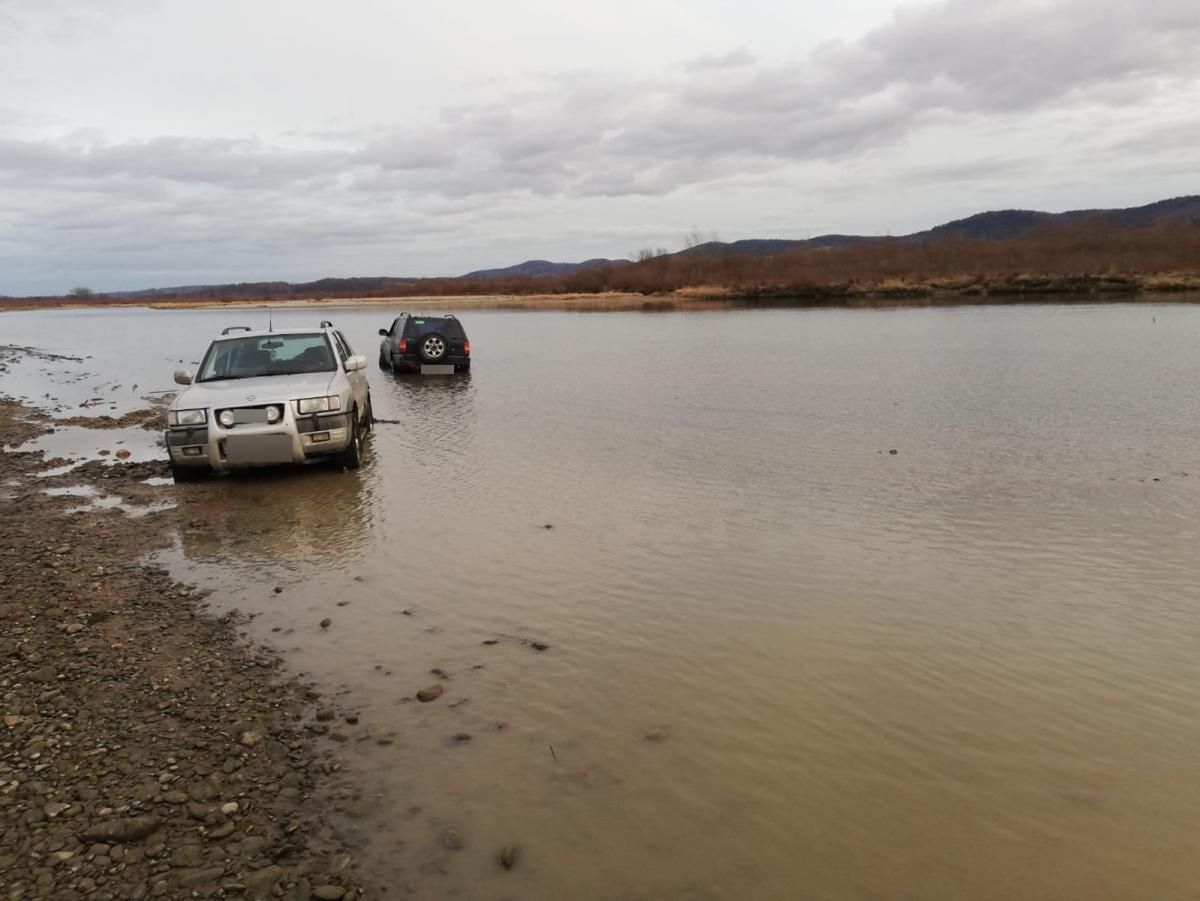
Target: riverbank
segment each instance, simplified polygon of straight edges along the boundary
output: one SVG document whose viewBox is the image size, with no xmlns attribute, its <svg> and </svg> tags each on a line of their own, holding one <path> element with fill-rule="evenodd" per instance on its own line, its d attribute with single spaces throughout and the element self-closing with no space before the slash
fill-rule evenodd
<svg viewBox="0 0 1200 901">
<path fill-rule="evenodd" d="M 915 280 L 856 281 L 822 284 L 697 285 L 659 293 L 560 293 L 429 295 L 374 297 L 261 297 L 199 298 L 195 296 L 120 299 L 30 298 L 0 299 L 0 312 L 45 309 L 73 309 L 131 307 L 162 309 L 293 309 L 379 306 L 447 310 L 533 310 L 593 312 L 691 310 L 767 306 L 873 306 L 905 302 L 934 305 L 1039 302 L 1048 297 L 1112 302 L 1185 300 L 1183 295 L 1200 293 L 1200 272 L 1063 276 L 1023 274 Z"/>
<path fill-rule="evenodd" d="M 342 764 L 319 734 L 353 735 L 357 718 L 352 711 L 326 706 L 315 689 L 287 672 L 271 649 L 252 646 L 238 636 L 239 616 L 213 617 L 204 611 L 204 593 L 142 562 L 147 551 L 169 543 L 176 528 L 204 529 L 203 522 L 181 523 L 170 503 L 172 488 L 162 463 L 88 462 L 67 472 L 45 475 L 61 462 L 12 448 L 50 430 L 54 420 L 13 400 L 1 400 L 0 410 L 0 507 L 0 628 L 6 640 L 0 663 L 3 727 L 0 731 L 0 884 L 5 901 L 41 898 L 125 899 L 211 897 L 333 899 L 366 897 L 354 858 L 333 825 L 337 813 L 353 802 L 354 789 L 340 777 Z M 118 498 L 123 509 L 76 508 L 99 496 Z"/>
</svg>

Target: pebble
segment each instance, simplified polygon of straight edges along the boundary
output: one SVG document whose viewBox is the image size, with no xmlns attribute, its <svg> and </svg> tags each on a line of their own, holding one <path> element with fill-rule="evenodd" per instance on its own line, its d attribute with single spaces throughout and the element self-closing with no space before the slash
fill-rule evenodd
<svg viewBox="0 0 1200 901">
<path fill-rule="evenodd" d="M 235 814 L 239 811 L 239 804 L 235 801 L 231 801 L 222 805 L 220 809 L 221 813 L 228 816 Z"/>
<path fill-rule="evenodd" d="M 66 626 L 65 631 L 68 635 L 73 635 L 83 631 L 85 628 L 84 624 L 76 622 L 77 623 L 72 623 Z"/>
<path fill-rule="evenodd" d="M 417 700 L 423 703 L 430 702 L 440 697 L 444 691 L 444 687 L 440 684 L 435 684 L 417 692 Z"/>
<path fill-rule="evenodd" d="M 239 736 L 239 743 L 248 747 L 253 747 L 262 741 L 265 736 L 263 730 L 258 728 L 253 728 L 243 731 Z"/>
<path fill-rule="evenodd" d="M 213 883 L 225 876 L 224 867 L 217 866 L 204 869 L 200 869 L 180 875 L 179 884 L 181 888 L 190 888 L 204 885 L 206 883 Z"/>
<path fill-rule="evenodd" d="M 340 901 L 345 895 L 347 891 L 343 887 L 330 884 L 316 887 L 312 892 L 312 897 L 321 901 Z"/>
<path fill-rule="evenodd" d="M 323 629 L 328 629 L 331 625 L 333 621 L 329 618 L 323 618 L 320 623 L 320 627 Z"/>
<path fill-rule="evenodd" d="M 140 841 L 158 830 L 162 822 L 157 816 L 146 815 L 100 821 L 82 832 L 80 836 L 84 841 L 96 841 L 126 843 Z"/>
</svg>

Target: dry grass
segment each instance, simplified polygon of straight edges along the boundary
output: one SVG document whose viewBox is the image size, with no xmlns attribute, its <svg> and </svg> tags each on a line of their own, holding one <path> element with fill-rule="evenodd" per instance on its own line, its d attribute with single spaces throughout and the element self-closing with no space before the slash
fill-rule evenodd
<svg viewBox="0 0 1200 901">
<path fill-rule="evenodd" d="M 1200 226 L 1177 221 L 1130 229 L 1104 217 L 1049 226 L 1023 238 L 999 240 L 950 237 L 937 240 L 879 239 L 830 250 L 800 249 L 771 256 L 747 256 L 719 250 L 708 254 L 669 255 L 549 277 L 421 279 L 399 284 L 376 284 L 349 294 L 281 283 L 225 286 L 209 294 L 117 301 L 101 296 L 0 300 L 0 310 L 61 306 L 122 305 L 168 307 L 361 304 L 408 305 L 431 309 L 532 309 L 607 310 L 705 308 L 727 301 L 774 302 L 789 300 L 848 303 L 860 298 L 914 298 L 946 295 L 1003 297 L 1058 293 L 1085 294 L 1200 291 Z"/>
</svg>

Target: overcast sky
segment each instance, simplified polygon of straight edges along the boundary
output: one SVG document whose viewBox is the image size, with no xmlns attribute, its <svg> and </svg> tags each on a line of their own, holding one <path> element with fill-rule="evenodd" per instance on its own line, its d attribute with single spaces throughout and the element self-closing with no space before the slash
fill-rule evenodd
<svg viewBox="0 0 1200 901">
<path fill-rule="evenodd" d="M 364 0 L 0 0 L 0 294 L 61 293 L 77 285 L 103 290 L 215 282 L 359 275 L 447 275 L 534 258 L 623 257 L 644 246 L 678 248 L 693 227 L 729 240 L 748 237 L 809 237 L 820 233 L 901 234 L 986 209 L 1128 206 L 1200 191 L 1200 2 L 1187 0 L 943 0 L 899 4 L 885 0 L 464 0 L 422 3 Z"/>
</svg>

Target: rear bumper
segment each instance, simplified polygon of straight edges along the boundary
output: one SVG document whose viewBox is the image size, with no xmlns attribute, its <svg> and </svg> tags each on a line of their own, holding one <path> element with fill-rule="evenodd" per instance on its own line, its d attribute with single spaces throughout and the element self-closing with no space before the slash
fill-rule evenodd
<svg viewBox="0 0 1200 901">
<path fill-rule="evenodd" d="M 428 363 L 415 354 L 407 354 L 403 355 L 393 353 L 390 358 L 393 369 L 401 371 L 418 372 L 423 364 L 434 365 L 453 365 L 458 369 L 469 368 L 471 361 L 470 356 L 460 355 L 447 355 L 435 363 Z"/>
<path fill-rule="evenodd" d="M 350 441 L 349 414 L 343 413 L 298 417 L 293 418 L 289 412 L 284 421 L 273 425 L 239 425 L 227 430 L 214 422 L 202 428 L 171 428 L 165 434 L 170 461 L 175 467 L 197 468 L 221 472 L 281 464 L 300 464 L 345 450 Z"/>
</svg>

